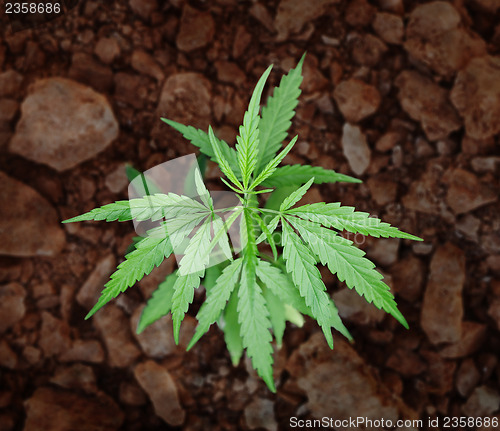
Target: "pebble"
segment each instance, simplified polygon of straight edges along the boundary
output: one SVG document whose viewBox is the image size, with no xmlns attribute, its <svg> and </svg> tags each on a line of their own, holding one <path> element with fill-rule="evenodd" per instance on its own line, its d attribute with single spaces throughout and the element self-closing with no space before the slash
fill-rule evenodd
<svg viewBox="0 0 500 431">
<path fill-rule="evenodd" d="M 434 1 L 416 7 L 410 15 L 406 31 L 406 40 L 404 47 L 412 57 L 423 63 L 442 76 L 451 77 L 459 70 L 463 68 L 472 57 L 486 54 L 486 43 L 480 38 L 467 32 L 459 26 L 461 21 L 459 13 L 450 2 Z"/>
<path fill-rule="evenodd" d="M 448 91 L 432 81 L 431 79 L 415 71 L 404 71 L 395 79 L 395 84 L 399 88 L 398 99 L 404 111 L 413 119 L 420 122 L 425 133 L 429 140 L 434 141 L 447 138 L 450 133 L 459 129 L 462 125 L 460 120 L 454 108 L 449 101 Z"/>
<path fill-rule="evenodd" d="M 206 46 L 211 42 L 215 34 L 215 23 L 210 12 L 202 12 L 196 9 L 192 8 L 189 4 L 185 4 L 183 8 L 179 29 L 176 39 L 176 44 L 178 49 L 185 52 L 189 52 Z"/>
<path fill-rule="evenodd" d="M 412 255 L 410 255 L 396 262 L 390 269 L 390 273 L 392 277 L 394 291 L 402 298 L 412 303 L 420 299 L 423 288 L 425 273 L 425 265 L 420 259 Z"/>
<path fill-rule="evenodd" d="M 10 99 L 0 99 L 0 122 L 4 121 L 8 123 L 15 117 L 19 108 L 19 104 L 17 101 Z"/>
<path fill-rule="evenodd" d="M 244 414 L 246 423 L 249 429 L 264 429 L 270 431 L 278 431 L 278 425 L 275 419 L 274 410 L 274 402 L 268 399 L 256 398 L 245 407 Z"/>
<path fill-rule="evenodd" d="M 131 336 L 129 328 L 129 323 L 127 318 L 123 311 L 114 304 L 108 304 L 105 309 L 98 311 L 92 318 L 95 326 L 99 331 L 107 348 L 108 356 L 108 362 L 113 367 L 127 367 L 134 363 L 136 359 L 140 356 L 140 351 L 135 345 Z"/>
<path fill-rule="evenodd" d="M 338 3 L 340 0 L 318 0 L 308 3 L 301 0 L 281 0 L 278 6 L 274 26 L 277 32 L 276 41 L 281 42 L 285 41 L 289 35 L 297 33 L 301 31 L 305 24 L 310 22 L 326 13 L 329 6 Z"/>
<path fill-rule="evenodd" d="M 359 176 L 363 174 L 369 166 L 371 155 L 371 151 L 367 143 L 366 137 L 358 126 L 345 123 L 343 127 L 342 142 L 344 156 L 345 156 L 353 172 Z"/>
<path fill-rule="evenodd" d="M 99 58 L 102 62 L 109 65 L 120 55 L 120 47 L 118 42 L 115 38 L 111 37 L 104 37 L 100 38 L 95 47 L 94 52 Z"/>
<path fill-rule="evenodd" d="M 446 202 L 455 214 L 464 214 L 486 205 L 490 204 L 498 200 L 498 196 L 497 192 L 487 185 L 483 185 L 473 173 L 458 168 L 447 171 L 443 177 L 443 182 L 448 183 L 448 188 L 446 196 Z"/>
<path fill-rule="evenodd" d="M 380 105 L 381 99 L 380 93 L 375 87 L 355 78 L 351 78 L 338 84 L 335 89 L 333 95 L 339 109 L 347 122 L 354 123 L 358 122 L 375 113 Z"/>
<path fill-rule="evenodd" d="M 341 318 L 360 325 L 374 325 L 381 322 L 385 316 L 385 312 L 377 308 L 372 304 L 367 302 L 365 298 L 360 296 L 357 292 L 348 288 L 345 288 L 338 291 L 333 294 L 333 299 L 338 309 Z"/>
<path fill-rule="evenodd" d="M 404 33 L 404 26 L 403 19 L 399 16 L 394 14 L 383 12 L 378 12 L 375 16 L 375 18 L 372 24 L 373 28 L 383 41 L 390 44 L 401 44 L 403 39 Z"/>
<path fill-rule="evenodd" d="M 22 285 L 18 283 L 11 283 L 6 285 L 0 286 L 0 333 L 3 333 L 24 317 L 26 311 L 25 302 L 26 292 Z"/>
<path fill-rule="evenodd" d="M 432 258 L 430 266 L 430 273 L 424 296 L 420 321 L 421 325 L 429 340 L 434 345 L 442 343 L 458 343 L 462 338 L 462 319 L 464 312 L 462 294 L 466 273 L 465 256 L 463 250 L 450 243 L 447 243 L 437 248 Z"/>
<path fill-rule="evenodd" d="M 23 76 L 15 70 L 11 69 L 0 74 L 0 98 L 3 97 L 10 96 L 17 97 L 21 89 L 23 81 Z"/>
<path fill-rule="evenodd" d="M 65 245 L 65 234 L 59 223 L 59 216 L 49 202 L 30 187 L 0 172 L 0 202 L 9 202 L 9 205 L 0 205 L 0 232 L 2 232 L 2 241 L 0 241 L 0 254 L 22 257 L 37 256 L 53 256 L 59 254 Z M 18 220 L 24 220 L 21 225 Z"/>
<path fill-rule="evenodd" d="M 391 176 L 384 174 L 379 174 L 371 177 L 367 181 L 367 185 L 370 191 L 371 196 L 377 205 L 384 206 L 390 203 L 395 202 L 398 188 L 398 184 Z"/>
<path fill-rule="evenodd" d="M 133 11 L 135 13 L 142 17 L 144 20 L 148 20 L 151 17 L 152 13 L 158 9 L 158 5 L 157 0 L 129 0 L 129 5 Z"/>
<path fill-rule="evenodd" d="M 105 431 L 117 431 L 124 422 L 124 414 L 110 397 L 102 393 L 88 397 L 69 390 L 44 387 L 39 387 L 25 403 L 26 418 L 23 430 L 28 431 Z"/>
<path fill-rule="evenodd" d="M 453 359 L 467 356 L 476 352 L 481 346 L 485 338 L 487 327 L 486 325 L 474 322 L 464 321 L 462 324 L 462 334 L 459 342 L 446 346 L 440 351 L 440 355 L 445 358 Z"/>
<path fill-rule="evenodd" d="M 240 25 L 237 29 L 234 38 L 232 52 L 232 56 L 236 59 L 242 56 L 251 42 L 252 38 L 251 34 L 247 30 L 244 25 Z"/>
<path fill-rule="evenodd" d="M 375 145 L 376 150 L 382 152 L 386 152 L 392 150 L 396 145 L 400 143 L 401 137 L 399 133 L 393 131 L 389 131 L 380 137 L 377 141 Z"/>
<path fill-rule="evenodd" d="M 157 111 L 159 115 L 181 123 L 206 130 L 211 120 L 211 104 L 212 94 L 211 83 L 203 75 L 191 72 L 180 73 L 169 76 L 164 85 L 161 92 Z"/>
<path fill-rule="evenodd" d="M 40 333 L 40 338 L 38 342 L 39 347 L 41 348 L 46 358 L 59 355 L 67 351 L 71 347 L 70 329 L 67 323 L 54 317 L 51 313 L 44 311 L 42 313 L 42 325 Z"/>
<path fill-rule="evenodd" d="M 259 3 L 254 3 L 249 10 L 249 14 L 261 23 L 270 33 L 274 33 L 274 27 L 273 18 L 269 11 L 263 4 Z"/>
<path fill-rule="evenodd" d="M 0 367 L 11 369 L 15 369 L 18 363 L 18 359 L 16 354 L 9 345 L 6 340 L 0 339 Z"/>
<path fill-rule="evenodd" d="M 411 351 L 406 350 L 401 348 L 397 348 L 393 353 L 391 353 L 386 362 L 386 366 L 396 371 L 396 372 L 404 377 L 411 377 L 416 376 L 420 374 L 426 370 L 426 365 L 419 355 Z"/>
<path fill-rule="evenodd" d="M 59 357 L 59 360 L 63 362 L 79 362 L 102 363 L 105 358 L 105 354 L 100 342 L 96 340 L 88 340 L 78 339 L 73 342 L 72 346 L 68 350 L 63 352 Z"/>
<path fill-rule="evenodd" d="M 352 39 L 352 56 L 354 61 L 362 66 L 371 67 L 375 67 L 380 63 L 382 56 L 388 49 L 385 43 L 377 37 L 370 34 L 365 34 L 361 36 L 357 36 Z"/>
<path fill-rule="evenodd" d="M 105 93 L 109 91 L 112 87 L 113 81 L 113 72 L 111 68 L 96 61 L 93 56 L 82 52 L 78 52 L 72 55 L 72 63 L 67 75 L 72 79 L 81 83 L 88 85 L 98 92 Z"/>
<path fill-rule="evenodd" d="M 237 87 L 241 87 L 245 83 L 246 79 L 246 75 L 234 62 L 226 61 L 217 61 L 214 63 L 217 73 L 217 77 L 220 82 L 223 82 L 233 84 Z"/>
<path fill-rule="evenodd" d="M 495 14 L 500 7 L 500 2 L 497 0 L 471 0 L 477 5 L 484 10 L 493 14 Z"/>
<path fill-rule="evenodd" d="M 479 383 L 481 376 L 472 358 L 468 358 L 463 361 L 457 371 L 456 380 L 455 384 L 458 392 L 464 397 L 468 396 L 477 385 Z"/>
<path fill-rule="evenodd" d="M 154 409 L 156 414 L 168 424 L 174 426 L 181 426 L 185 420 L 186 414 L 180 403 L 178 391 L 175 381 L 167 369 L 152 361 L 147 361 L 137 365 L 134 370 L 134 374 L 137 381 L 147 394 L 153 404 Z"/>
<path fill-rule="evenodd" d="M 490 416 L 498 410 L 500 406 L 500 395 L 498 391 L 487 386 L 483 385 L 475 388 L 465 404 L 462 407 L 463 413 L 471 417 L 486 417 Z"/>
<path fill-rule="evenodd" d="M 123 103 L 140 110 L 145 107 L 147 95 L 147 90 L 140 75 L 118 72 L 114 77 L 115 86 L 114 97 L 116 101 Z"/>
<path fill-rule="evenodd" d="M 464 118 L 466 135 L 474 139 L 485 139 L 492 137 L 500 132 L 500 123 L 498 119 L 500 116 L 500 57 L 485 56 L 480 58 L 475 58 L 470 61 L 464 69 L 459 72 L 455 81 L 450 97 L 452 102 L 462 117 Z"/>
<path fill-rule="evenodd" d="M 142 50 L 135 50 L 132 54 L 131 61 L 131 65 L 133 69 L 142 74 L 155 78 L 158 82 L 162 82 L 165 78 L 165 74 L 160 66 L 151 55 Z"/>
<path fill-rule="evenodd" d="M 397 261 L 400 242 L 400 239 L 388 238 L 378 238 L 377 240 L 372 242 L 369 246 L 367 253 L 370 259 L 375 261 L 378 264 L 382 266 L 389 266 L 393 264 Z"/>
<path fill-rule="evenodd" d="M 120 385 L 120 392 L 119 396 L 122 403 L 133 406 L 141 406 L 147 403 L 146 395 L 142 389 L 136 384 L 126 383 L 128 382 L 122 382 Z"/>
<path fill-rule="evenodd" d="M 126 172 L 126 165 L 128 165 L 124 163 L 119 165 L 113 170 L 108 174 L 106 175 L 105 182 L 106 187 L 113 193 L 117 194 L 126 188 L 129 182 Z"/>
<path fill-rule="evenodd" d="M 72 168 L 83 162 L 92 158 L 105 149 L 118 135 L 118 125 L 108 101 L 105 97 L 88 87 L 68 79 L 60 78 L 47 78 L 35 82 L 30 88 L 30 93 L 21 105 L 21 118 L 17 125 L 16 132 L 10 143 L 10 151 L 33 161 L 45 164 L 61 172 Z"/>
<path fill-rule="evenodd" d="M 372 22 L 375 16 L 376 8 L 371 5 L 367 0 L 353 0 L 348 3 L 345 13 L 345 20 L 350 26 L 357 27 L 364 27 L 369 26 Z"/>
<path fill-rule="evenodd" d="M 63 388 L 70 389 L 80 389 L 90 393 L 96 393 L 96 378 L 94 373 L 92 367 L 79 363 L 68 366 L 59 366 L 49 381 Z"/>
<path fill-rule="evenodd" d="M 443 396 L 452 390 L 455 378 L 455 373 L 457 366 L 456 361 L 444 360 L 438 353 L 428 350 L 421 350 L 420 353 L 427 363 L 427 371 L 424 376 L 427 388 L 426 390 L 430 393 Z"/>
<path fill-rule="evenodd" d="M 80 289 L 77 294 L 76 297 L 77 302 L 87 310 L 90 310 L 98 300 L 101 292 L 104 288 L 104 286 L 109 280 L 110 275 L 116 270 L 116 260 L 113 254 L 110 254 L 100 259 L 98 263 Z"/>
</svg>

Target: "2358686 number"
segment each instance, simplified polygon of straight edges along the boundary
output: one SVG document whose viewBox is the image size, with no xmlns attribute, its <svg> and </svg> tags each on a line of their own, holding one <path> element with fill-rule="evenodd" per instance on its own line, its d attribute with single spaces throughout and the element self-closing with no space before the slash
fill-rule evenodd
<svg viewBox="0 0 500 431">
<path fill-rule="evenodd" d="M 451 428 L 456 429 L 460 427 L 462 428 L 467 427 L 476 428 L 484 426 L 485 427 L 493 427 L 497 428 L 499 424 L 499 419 L 496 417 L 488 418 L 490 417 L 443 417 L 443 428 Z"/>
<path fill-rule="evenodd" d="M 21 3 L 6 3 L 5 5 L 7 14 L 42 14 L 46 13 L 50 14 L 52 13 L 57 14 L 62 11 L 60 3 L 42 3 L 25 2 Z"/>
</svg>

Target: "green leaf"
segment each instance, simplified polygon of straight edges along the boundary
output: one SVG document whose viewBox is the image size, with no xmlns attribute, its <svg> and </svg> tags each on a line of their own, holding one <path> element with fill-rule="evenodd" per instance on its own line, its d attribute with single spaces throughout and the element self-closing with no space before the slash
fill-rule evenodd
<svg viewBox="0 0 500 431">
<path fill-rule="evenodd" d="M 185 316 L 185 314 L 188 310 L 189 306 L 192 302 L 194 297 L 194 289 L 199 287 L 200 283 L 200 273 L 191 274 L 186 275 L 179 275 L 173 287 L 174 293 L 173 292 L 171 312 L 172 310 L 173 331 L 175 343 L 178 344 L 181 323 Z"/>
<path fill-rule="evenodd" d="M 261 183 L 261 186 L 270 187 L 277 187 L 295 185 L 299 186 L 307 182 L 310 178 L 314 177 L 315 184 L 343 182 L 356 183 L 361 183 L 361 180 L 342 174 L 338 173 L 333 170 L 327 170 L 321 167 L 315 167 L 307 165 L 286 165 L 276 169 L 271 176 Z"/>
<path fill-rule="evenodd" d="M 263 292 L 267 307 L 269 312 L 270 318 L 271 323 L 278 347 L 281 347 L 284 333 L 286 325 L 285 313 L 285 309 L 284 305 L 277 296 L 272 293 L 270 289 L 264 289 Z"/>
<path fill-rule="evenodd" d="M 283 230 L 283 254 L 286 264 L 286 269 L 292 276 L 293 281 L 295 285 L 299 290 L 302 297 L 304 297 L 306 304 L 310 309 L 313 316 L 321 327 L 330 348 L 333 348 L 333 339 L 331 331 L 331 324 L 332 320 L 330 304 L 330 299 L 326 292 L 326 287 L 321 279 L 321 275 L 316 265 L 316 260 L 307 247 L 289 225 L 282 220 Z"/>
<path fill-rule="evenodd" d="M 170 237 L 170 240 L 175 253 L 178 254 L 185 242 L 186 238 L 193 230 L 196 226 L 210 217 L 206 214 L 193 213 L 195 214 L 185 214 L 174 219 L 168 221 L 165 225 Z"/>
<path fill-rule="evenodd" d="M 311 186 L 315 178 L 311 178 L 308 182 L 292 193 L 283 201 L 280 207 L 280 212 L 286 211 L 287 210 L 298 202 L 305 194 Z"/>
<path fill-rule="evenodd" d="M 186 126 L 177 122 L 164 118 L 160 119 L 179 132 L 194 145 L 201 149 L 199 150 L 209 157 L 213 161 L 218 163 L 218 161 L 213 150 L 213 148 L 207 133 L 199 129 L 197 129 L 191 126 Z M 238 175 L 238 165 L 236 151 L 225 142 L 219 139 L 214 136 L 223 157 L 228 163 L 232 170 Z"/>
<path fill-rule="evenodd" d="M 277 251 L 275 242 L 273 238 L 272 234 L 258 214 L 254 213 L 253 216 L 254 220 L 256 220 L 267 239 L 270 246 L 272 250 L 273 256 L 276 261 L 277 257 Z M 257 243 L 258 245 L 260 236 L 256 241 L 256 245 Z"/>
<path fill-rule="evenodd" d="M 209 262 L 209 249 L 211 238 L 211 220 L 207 216 L 207 218 L 194 234 L 184 252 L 184 255 L 179 263 L 179 274 L 183 276 L 194 273 L 201 272 L 203 273 Z"/>
<path fill-rule="evenodd" d="M 330 300 L 331 316 L 332 316 L 331 325 L 332 327 L 346 337 L 349 341 L 353 341 L 353 338 L 343 323 L 340 317 L 338 310 L 333 301 L 334 300 Z"/>
<path fill-rule="evenodd" d="M 332 227 L 340 231 L 345 229 L 350 232 L 377 237 L 389 237 L 415 240 L 422 241 L 422 239 L 410 234 L 403 232 L 387 223 L 383 222 L 377 218 L 371 217 L 369 213 L 363 212 L 357 212 L 353 207 L 343 206 L 339 203 L 327 203 L 321 202 L 297 207 L 286 212 L 292 214 L 304 219 L 319 223 L 327 227 Z"/>
<path fill-rule="evenodd" d="M 239 279 L 242 263 L 241 258 L 234 261 L 225 268 L 213 287 L 207 294 L 207 298 L 197 314 L 198 324 L 194 335 L 187 348 L 187 350 L 191 349 L 194 344 L 207 332 L 212 324 L 216 322 L 230 297 Z"/>
<path fill-rule="evenodd" d="M 236 146 L 238 162 L 242 176 L 243 184 L 246 190 L 248 186 L 250 178 L 256 167 L 258 161 L 259 147 L 259 112 L 261 95 L 266 81 L 272 69 L 272 64 L 263 74 L 256 85 L 243 120 L 243 124 L 240 128 Z"/>
<path fill-rule="evenodd" d="M 266 383 L 268 387 L 272 392 L 276 391 L 274 383 L 272 365 L 273 361 L 272 336 L 269 330 L 271 324 L 265 300 L 260 287 L 257 282 L 255 273 L 257 264 L 257 259 L 255 255 L 247 254 L 243 259 L 243 265 L 240 284 L 238 292 L 238 318 L 241 328 L 241 336 L 248 355 L 251 358 L 253 366 Z"/>
<path fill-rule="evenodd" d="M 147 304 L 141 314 L 136 333 L 138 334 L 142 333 L 146 327 L 150 325 L 169 313 L 172 303 L 172 298 L 174 291 L 173 287 L 177 279 L 177 270 L 166 277 L 166 278 L 153 293 Z"/>
<path fill-rule="evenodd" d="M 295 184 L 291 186 L 279 186 L 279 188 L 275 189 L 273 193 L 271 193 L 264 206 L 264 208 L 273 210 L 278 211 L 282 202 L 292 193 L 298 188 Z"/>
<path fill-rule="evenodd" d="M 231 357 L 232 364 L 236 367 L 239 363 L 244 349 L 242 339 L 240 334 L 241 332 L 241 327 L 238 320 L 238 300 L 237 289 L 232 294 L 226 307 L 224 313 L 224 323 L 223 328 L 225 342 Z"/>
<path fill-rule="evenodd" d="M 395 317 L 404 327 L 408 328 L 408 324 L 399 310 L 389 287 L 381 280 L 383 276 L 374 269 L 375 265 L 371 261 L 364 257 L 365 252 L 354 246 L 353 243 L 332 231 L 317 224 L 294 217 L 285 217 L 297 230 L 309 247 L 318 257 L 323 265 L 327 265 L 329 270 L 338 277 L 341 282 L 345 281 L 349 288 L 355 288 L 359 295 L 364 296 L 367 301 L 384 310 Z"/>
<path fill-rule="evenodd" d="M 285 312 L 285 319 L 298 327 L 303 327 L 305 320 L 302 314 L 297 310 L 293 307 L 287 304 L 284 304 Z"/>
<path fill-rule="evenodd" d="M 219 263 L 219 264 L 212 266 L 208 267 L 205 272 L 205 276 L 203 279 L 202 283 L 206 290 L 207 294 L 208 295 L 210 291 L 213 287 L 221 274 L 224 267 L 225 263 Z"/>
<path fill-rule="evenodd" d="M 262 118 L 259 125 L 260 135 L 259 157 L 257 171 L 258 173 L 272 159 L 281 146 L 281 144 L 285 139 L 293 117 L 295 113 L 294 111 L 298 103 L 298 98 L 301 94 L 300 85 L 302 81 L 302 67 L 305 57 L 304 53 L 295 69 L 290 70 L 288 74 L 282 77 L 280 85 L 274 89 L 273 95 L 269 98 L 266 105 L 262 110 Z"/>
<path fill-rule="evenodd" d="M 220 252 L 224 255 L 225 259 L 233 260 L 233 258 L 229 242 L 229 240 L 223 220 L 219 217 L 215 215 L 215 219 L 212 222 L 212 227 L 215 235 L 222 231 L 222 234 L 218 242 L 218 246 L 220 247 Z M 209 244 L 209 248 L 212 246 Z"/>
<path fill-rule="evenodd" d="M 257 244 L 259 244 L 267 237 L 269 243 L 271 244 L 271 241 L 275 244 L 274 238 L 272 236 L 273 233 L 277 227 L 280 219 L 278 214 L 270 222 L 266 227 L 266 230 L 262 229 L 263 233 L 257 238 L 256 243 Z"/>
<path fill-rule="evenodd" d="M 215 210 L 214 209 L 213 206 L 213 202 L 208 190 L 207 189 L 199 172 L 197 168 L 194 171 L 195 184 L 197 193 L 200 198 L 205 206 L 211 211 Z"/>
<path fill-rule="evenodd" d="M 163 225 L 148 232 L 149 237 L 146 237 L 136 244 L 136 249 L 132 252 L 125 256 L 125 260 L 118 266 L 116 271 L 111 275 L 110 279 L 105 286 L 98 301 L 84 319 L 88 319 L 107 303 L 129 287 L 133 285 L 145 275 L 149 274 L 155 266 L 159 266 L 165 258 L 168 258 L 172 252 L 172 246 Z"/>
</svg>

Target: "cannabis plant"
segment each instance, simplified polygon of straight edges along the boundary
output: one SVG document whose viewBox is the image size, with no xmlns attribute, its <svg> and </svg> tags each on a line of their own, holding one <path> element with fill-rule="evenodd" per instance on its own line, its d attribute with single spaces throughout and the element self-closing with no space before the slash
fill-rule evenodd
<svg viewBox="0 0 500 431">
<path fill-rule="evenodd" d="M 206 189 L 199 168 L 186 171 L 196 192 L 187 194 L 161 191 L 153 179 L 142 177 L 143 188 L 138 197 L 106 205 L 64 222 L 95 220 L 157 222 L 135 244 L 106 285 L 97 303 L 88 314 L 87 318 L 150 272 L 173 253 L 178 259 L 178 268 L 161 283 L 148 302 L 139 321 L 138 332 L 170 312 L 172 316 L 174 337 L 178 343 L 181 323 L 194 297 L 194 290 L 204 285 L 207 296 L 197 315 L 198 324 L 188 350 L 217 322 L 222 329 L 233 363 L 237 365 L 245 348 L 254 368 L 274 392 L 272 334 L 281 345 L 286 319 L 300 326 L 304 314 L 314 318 L 322 329 L 328 345 L 333 348 L 332 328 L 351 339 L 323 282 L 317 264 L 324 265 L 343 282 L 375 306 L 388 312 L 404 326 L 408 326 L 382 276 L 363 252 L 340 234 L 344 231 L 379 237 L 419 239 L 365 213 L 339 203 L 318 203 L 296 206 L 313 183 L 361 182 L 351 177 L 318 167 L 297 165 L 279 166 L 297 141 L 297 135 L 282 149 L 300 94 L 304 56 L 295 68 L 282 78 L 260 113 L 260 98 L 272 66 L 266 70 L 256 85 L 233 148 L 215 135 L 210 126 L 207 132 L 166 119 L 161 119 L 175 129 L 218 165 L 224 176 L 222 180 L 235 198 L 231 206 L 214 204 L 215 193 Z M 268 201 L 261 207 L 265 195 Z"/>
</svg>

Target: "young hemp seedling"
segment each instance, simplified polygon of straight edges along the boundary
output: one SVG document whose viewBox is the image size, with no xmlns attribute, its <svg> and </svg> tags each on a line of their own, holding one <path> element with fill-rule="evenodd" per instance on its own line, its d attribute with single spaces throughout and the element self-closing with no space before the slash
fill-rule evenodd
<svg viewBox="0 0 500 431">
<path fill-rule="evenodd" d="M 173 253 L 178 257 L 178 268 L 161 283 L 148 302 L 139 321 L 138 332 L 168 313 L 172 314 L 174 338 L 178 342 L 181 323 L 193 299 L 195 289 L 202 284 L 206 287 L 206 298 L 197 315 L 198 324 L 188 350 L 217 322 L 223 330 L 227 346 L 234 364 L 238 363 L 245 348 L 254 367 L 271 391 L 275 391 L 272 366 L 272 333 L 280 346 L 287 319 L 301 326 L 305 314 L 318 321 L 329 346 L 333 348 L 332 328 L 351 339 L 321 278 L 317 263 L 324 265 L 350 288 L 355 290 L 369 302 L 390 314 L 404 326 L 408 326 L 382 276 L 363 252 L 340 234 L 343 230 L 364 235 L 421 240 L 366 214 L 340 204 L 322 202 L 295 207 L 313 183 L 338 182 L 361 182 L 351 177 L 318 167 L 296 165 L 278 166 L 297 141 L 297 135 L 282 149 L 300 94 L 304 56 L 295 68 L 283 77 L 259 115 L 261 95 L 272 66 L 267 69 L 257 83 L 240 128 L 235 149 L 216 137 L 210 126 L 207 132 L 166 119 L 161 119 L 179 132 L 209 158 L 218 164 L 225 178 L 220 178 L 237 196 L 233 204 L 221 209 L 214 204 L 216 192 L 208 192 L 197 169 L 193 170 L 189 177 L 197 196 L 161 192 L 151 179 L 142 178 L 146 191 L 139 197 L 112 203 L 65 221 L 70 222 L 93 220 L 143 221 L 148 220 L 158 223 L 144 237 L 134 243 L 133 251 L 129 252 L 108 281 L 96 305 L 88 313 L 87 318 L 150 272 Z M 264 207 L 260 207 L 257 195 L 272 192 Z M 280 229 L 280 242 L 274 239 Z"/>
</svg>

